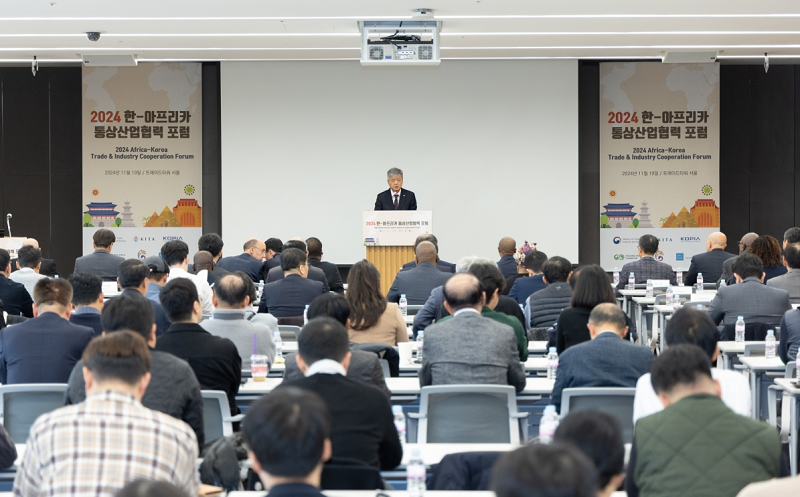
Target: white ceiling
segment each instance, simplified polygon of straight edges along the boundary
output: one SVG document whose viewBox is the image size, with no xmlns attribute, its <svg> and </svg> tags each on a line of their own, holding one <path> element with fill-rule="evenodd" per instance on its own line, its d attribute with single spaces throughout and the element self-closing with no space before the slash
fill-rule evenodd
<svg viewBox="0 0 800 497">
<path fill-rule="evenodd" d="M 573 58 L 588 59 L 660 58 L 663 51 L 720 50 L 722 63 L 760 63 L 767 51 L 772 63 L 800 63 L 800 3 L 796 0 L 775 0 L 757 3 L 750 0 L 709 0 L 633 1 L 563 0 L 556 2 L 537 0 L 236 0 L 222 1 L 194 0 L 138 0 L 130 3 L 117 0 L 1 0 L 0 5 L 0 64 L 23 63 L 36 56 L 45 65 L 49 62 L 80 62 L 79 54 L 133 53 L 141 60 L 213 61 L 218 60 L 357 60 L 361 54 L 357 20 L 410 20 L 414 8 L 434 8 L 435 18 L 442 21 L 441 59 Z M 89 42 L 84 32 L 99 31 L 103 34 L 99 42 Z"/>
</svg>

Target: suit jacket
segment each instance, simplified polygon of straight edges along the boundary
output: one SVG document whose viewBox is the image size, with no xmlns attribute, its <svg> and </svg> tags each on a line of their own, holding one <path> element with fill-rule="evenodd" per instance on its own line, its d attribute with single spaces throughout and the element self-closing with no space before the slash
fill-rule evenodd
<svg viewBox="0 0 800 497">
<path fill-rule="evenodd" d="M 654 358 L 649 348 L 636 345 L 611 332 L 602 332 L 592 340 L 570 347 L 560 356 L 556 380 L 552 394 L 552 402 L 560 411 L 562 391 L 566 388 L 591 387 L 635 387 L 639 378 L 650 371 L 650 365 Z"/>
<path fill-rule="evenodd" d="M 417 205 L 414 193 L 406 189 L 401 188 L 398 200 L 398 207 L 396 210 L 417 210 Z M 395 210 L 393 201 L 393 194 L 390 189 L 377 194 L 374 210 Z"/>
<path fill-rule="evenodd" d="M 259 313 L 269 313 L 278 318 L 283 317 L 289 317 L 302 316 L 306 305 L 310 304 L 315 298 L 323 293 L 323 284 L 317 281 L 313 281 L 295 274 L 290 275 L 277 281 L 265 285 L 259 307 Z"/>
<path fill-rule="evenodd" d="M 124 258 L 111 254 L 105 250 L 101 249 L 96 249 L 93 253 L 77 258 L 75 262 L 74 273 L 94 274 L 100 277 L 104 281 L 117 281 L 117 271 L 118 267 L 124 260 Z"/>
<path fill-rule="evenodd" d="M 76 325 L 91 328 L 93 331 L 93 336 L 96 337 L 102 335 L 103 329 L 101 319 L 101 314 L 99 313 L 90 312 L 77 314 L 73 312 L 70 316 L 69 322 Z"/>
<path fill-rule="evenodd" d="M 322 270 L 329 287 L 329 291 L 344 294 L 344 283 L 338 268 L 335 264 L 325 261 L 321 261 L 320 259 L 310 258 L 309 257 L 308 262 L 311 267 L 317 268 Z"/>
<path fill-rule="evenodd" d="M 46 312 L 33 319 L 0 330 L 0 383 L 5 384 L 32 383 L 66 383 L 75 364 L 80 359 L 85 348 L 94 336 L 93 329 L 73 324 L 55 313 Z"/>
<path fill-rule="evenodd" d="M 318 488 L 307 484 L 290 483 L 288 484 L 283 484 L 274 486 L 269 490 L 268 497 L 327 497 Z"/>
<path fill-rule="evenodd" d="M 327 277 L 322 269 L 310 265 L 307 279 L 311 281 L 316 281 L 323 284 L 323 292 L 326 293 L 330 291 Z M 284 270 L 279 266 L 269 270 L 265 278 L 265 284 L 273 283 L 284 278 Z"/>
<path fill-rule="evenodd" d="M 377 354 L 370 352 L 351 348 L 351 356 L 350 365 L 347 371 L 347 377 L 353 380 L 367 385 L 371 385 L 377 388 L 383 392 L 387 398 L 391 398 L 391 393 L 386 384 L 382 368 Z M 297 365 L 296 360 L 296 354 L 290 353 L 285 356 L 285 366 L 283 377 L 284 381 L 290 381 L 300 379 L 305 377 Z"/>
<path fill-rule="evenodd" d="M 720 288 L 711 303 L 708 312 L 715 324 L 735 324 L 738 315 L 743 316 L 745 321 L 762 323 L 770 327 L 778 326 L 785 312 L 791 309 L 788 292 L 784 290 L 765 286 L 758 278 L 750 277 L 745 279 L 739 284 Z"/>
<path fill-rule="evenodd" d="M 523 278 L 518 278 L 514 283 L 508 294 L 509 297 L 515 299 L 520 304 L 525 305 L 529 296 L 538 291 L 546 288 L 548 286 L 544 282 L 542 274 L 537 274 L 532 276 Z"/>
<path fill-rule="evenodd" d="M 736 256 L 721 249 L 715 249 L 710 251 L 693 256 L 690 265 L 689 270 L 684 279 L 684 284 L 688 286 L 696 285 L 697 281 L 697 277 L 698 273 L 702 273 L 704 282 L 717 282 L 723 273 L 723 263 L 729 259 L 736 257 Z"/>
<path fill-rule="evenodd" d="M 282 382 L 280 387 L 291 386 L 315 392 L 323 398 L 331 414 L 331 429 L 330 438 L 333 449 L 333 458 L 355 459 L 376 468 L 387 470 L 395 468 L 400 464 L 403 452 L 389 402 L 383 393 L 373 387 L 354 381 L 339 374 L 328 374 L 320 373 L 295 380 Z"/>
<path fill-rule="evenodd" d="M 450 263 L 442 260 L 439 260 L 436 265 L 437 269 L 440 271 L 448 273 L 455 273 L 455 264 Z M 403 271 L 415 268 L 417 265 L 416 261 L 411 261 L 401 266 L 401 271 Z"/>
<path fill-rule="evenodd" d="M 672 286 L 677 285 L 676 277 L 670 265 L 657 261 L 651 256 L 644 256 L 638 260 L 624 265 L 620 273 L 619 283 L 616 288 L 616 291 L 622 290 L 628 283 L 628 277 L 631 272 L 634 272 L 635 283 L 639 284 L 646 283 L 648 279 L 655 279 L 668 280 Z"/>
<path fill-rule="evenodd" d="M 217 266 L 229 272 L 242 271 L 249 275 L 254 282 L 259 282 L 262 278 L 262 270 L 265 263 L 252 257 L 247 253 L 243 253 L 237 256 L 223 257 L 218 261 Z"/>
<path fill-rule="evenodd" d="M 795 304 L 800 303 L 800 268 L 795 269 L 791 269 L 784 275 L 773 278 L 766 282 L 767 287 L 782 289 L 789 293 L 790 303 Z"/>
<path fill-rule="evenodd" d="M 509 278 L 517 274 L 517 264 L 513 256 L 514 255 L 504 255 L 497 263 L 498 267 L 499 267 L 504 278 Z"/>
<path fill-rule="evenodd" d="M 265 266 L 265 270 L 263 271 L 268 271 L 275 267 L 280 267 L 280 253 L 276 253 L 272 258 L 267 260 L 264 264 Z"/>
<path fill-rule="evenodd" d="M 230 340 L 212 335 L 202 328 L 199 324 L 191 323 L 176 323 L 169 328 L 166 333 L 157 340 L 156 350 L 169 353 L 188 362 L 195 374 L 202 390 L 220 390 L 226 392 L 231 412 L 234 416 L 239 413 L 235 398 L 240 386 L 241 376 L 241 359 L 235 346 Z"/>
<path fill-rule="evenodd" d="M 20 315 L 31 318 L 33 317 L 33 308 L 32 310 L 33 301 L 31 296 L 22 284 L 9 279 L 4 274 L 0 274 L 0 299 L 3 303 L 3 309 L 10 315 Z"/>
<path fill-rule="evenodd" d="M 148 298 L 154 311 L 157 337 L 163 335 L 171 325 L 171 323 L 161 303 Z M 131 288 L 122 290 L 121 295 L 125 295 L 129 293 L 134 292 L 141 295 L 137 290 Z"/>
<path fill-rule="evenodd" d="M 41 265 L 39 273 L 40 274 L 51 277 L 54 277 L 59 275 L 56 265 L 53 259 L 41 258 Z M 11 268 L 12 273 L 18 270 L 17 265 L 18 259 L 11 259 Z"/>
<path fill-rule="evenodd" d="M 481 316 L 478 312 L 473 312 L 468 310 L 458 314 L 451 319 L 436 323 L 426 328 L 423 346 L 423 362 L 419 374 L 420 386 L 456 384 L 493 384 L 514 386 L 517 392 L 521 392 L 526 386 L 526 374 L 519 360 L 516 337 L 511 327 Z"/>
<path fill-rule="evenodd" d="M 402 294 L 405 294 L 409 305 L 423 305 L 430 295 L 433 289 L 444 284 L 453 274 L 443 272 L 431 263 L 424 262 L 417 265 L 415 268 L 398 272 L 386 297 L 387 301 L 398 303 Z"/>
<path fill-rule="evenodd" d="M 739 256 L 735 256 L 728 259 L 723 262 L 723 269 L 722 274 L 719 279 L 716 283 L 718 289 L 721 281 L 724 280 L 729 286 L 735 283 L 733 272 L 733 265 Z M 705 277 L 704 280 L 705 283 Z"/>
</svg>

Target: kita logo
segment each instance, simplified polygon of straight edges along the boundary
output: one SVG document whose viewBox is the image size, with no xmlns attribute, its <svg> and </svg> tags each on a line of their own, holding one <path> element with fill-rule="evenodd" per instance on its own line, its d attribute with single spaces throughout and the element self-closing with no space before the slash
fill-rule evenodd
<svg viewBox="0 0 800 497">
<path fill-rule="evenodd" d="M 684 261 L 684 253 L 676 253 L 676 261 Z"/>
<path fill-rule="evenodd" d="M 624 260 L 625 258 L 626 257 L 622 254 L 615 254 L 614 257 L 614 259 L 619 261 L 620 260 Z"/>
<path fill-rule="evenodd" d="M 618 236 L 613 238 L 613 243 L 616 244 L 620 244 L 621 242 L 621 238 Z"/>
<path fill-rule="evenodd" d="M 655 255 L 655 259 L 658 261 L 663 262 L 664 260 L 664 255 L 662 251 L 658 251 Z"/>
<path fill-rule="evenodd" d="M 138 255 L 138 258 L 142 260 L 146 259 L 147 255 L 145 250 L 140 250 L 137 255 Z"/>
</svg>

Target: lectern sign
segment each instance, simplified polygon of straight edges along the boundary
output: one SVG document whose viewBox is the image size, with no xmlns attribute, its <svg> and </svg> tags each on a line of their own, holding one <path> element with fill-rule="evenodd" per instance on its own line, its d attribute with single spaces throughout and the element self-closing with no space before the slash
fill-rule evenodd
<svg viewBox="0 0 800 497">
<path fill-rule="evenodd" d="M 362 239 L 365 246 L 412 246 L 419 235 L 432 232 L 432 211 L 401 211 L 362 211 Z"/>
</svg>

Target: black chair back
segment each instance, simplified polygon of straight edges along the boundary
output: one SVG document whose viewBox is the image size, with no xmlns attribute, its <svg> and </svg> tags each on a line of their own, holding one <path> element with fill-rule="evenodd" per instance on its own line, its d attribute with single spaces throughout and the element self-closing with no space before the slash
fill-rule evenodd
<svg viewBox="0 0 800 497">
<path fill-rule="evenodd" d="M 347 458 L 333 458 L 324 464 L 321 477 L 321 489 L 326 490 L 382 490 L 385 488 L 383 480 L 378 469 L 367 465 L 360 461 Z"/>
<path fill-rule="evenodd" d="M 379 359 L 385 359 L 388 363 L 391 377 L 399 377 L 399 352 L 393 347 L 384 343 L 364 343 L 362 344 L 350 343 L 351 349 L 365 351 L 374 353 L 378 355 Z"/>
<path fill-rule="evenodd" d="M 763 323 L 745 323 L 745 341 L 764 341 L 767 335 L 768 329 L 774 329 L 775 327 L 771 327 Z M 725 324 L 722 336 L 722 341 L 735 341 L 735 324 Z"/>
</svg>

